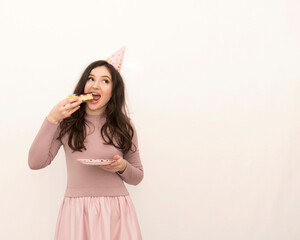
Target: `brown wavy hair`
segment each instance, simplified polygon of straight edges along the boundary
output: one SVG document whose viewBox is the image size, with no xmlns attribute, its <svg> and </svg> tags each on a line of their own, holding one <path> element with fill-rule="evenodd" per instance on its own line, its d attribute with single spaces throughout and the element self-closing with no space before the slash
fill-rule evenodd
<svg viewBox="0 0 300 240">
<path fill-rule="evenodd" d="M 133 127 L 131 126 L 129 117 L 127 116 L 125 98 L 125 87 L 123 79 L 119 72 L 110 64 L 102 59 L 91 63 L 84 71 L 74 90 L 74 94 L 84 94 L 84 88 L 90 73 L 94 68 L 101 66 L 105 66 L 110 73 L 112 78 L 112 94 L 111 98 L 107 104 L 105 111 L 106 121 L 101 129 L 101 134 L 105 145 L 112 145 L 121 150 L 124 154 L 131 150 L 133 144 L 132 140 L 134 132 Z M 69 133 L 68 143 L 69 147 L 74 151 L 72 152 L 78 151 L 87 150 L 84 145 L 84 141 L 86 137 L 86 128 L 87 124 L 84 117 L 86 113 L 85 114 L 86 103 L 82 103 L 80 108 L 69 117 L 64 119 L 60 123 L 60 132 L 58 138 L 60 141 L 65 134 Z"/>
</svg>

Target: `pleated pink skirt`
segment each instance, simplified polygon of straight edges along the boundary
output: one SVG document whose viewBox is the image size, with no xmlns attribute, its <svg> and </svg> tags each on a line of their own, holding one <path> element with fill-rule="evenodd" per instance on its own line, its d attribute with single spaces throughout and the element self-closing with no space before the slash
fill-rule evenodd
<svg viewBox="0 0 300 240">
<path fill-rule="evenodd" d="M 55 240 L 141 240 L 142 238 L 138 221 L 133 203 L 129 195 L 125 196 L 111 197 L 64 197 L 59 213 L 56 226 Z"/>
</svg>

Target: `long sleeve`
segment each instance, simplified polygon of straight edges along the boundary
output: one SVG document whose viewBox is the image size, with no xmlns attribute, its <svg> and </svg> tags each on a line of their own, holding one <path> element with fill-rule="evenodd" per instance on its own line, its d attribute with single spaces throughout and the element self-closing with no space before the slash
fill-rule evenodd
<svg viewBox="0 0 300 240">
<path fill-rule="evenodd" d="M 45 167 L 49 165 L 55 157 L 58 151 L 62 144 L 60 140 L 55 139 L 58 137 L 59 132 L 58 130 L 59 124 L 56 124 L 52 123 L 45 118 L 45 119 L 38 133 L 33 142 L 29 151 L 28 158 L 28 163 L 30 168 L 33 169 L 40 169 Z"/>
<path fill-rule="evenodd" d="M 136 147 L 136 149 L 135 149 L 133 145 L 133 149 L 128 152 L 129 153 L 124 154 L 123 158 L 128 161 L 127 162 L 127 166 L 124 172 L 122 173 L 118 173 L 121 178 L 127 183 L 132 185 L 136 185 L 140 183 L 142 180 L 144 176 L 143 167 L 140 158 L 139 150 L 137 133 L 134 125 L 131 120 L 130 123 L 134 130 L 134 133 L 132 141 L 133 143 Z M 134 152 L 133 150 L 135 150 L 137 150 Z"/>
</svg>

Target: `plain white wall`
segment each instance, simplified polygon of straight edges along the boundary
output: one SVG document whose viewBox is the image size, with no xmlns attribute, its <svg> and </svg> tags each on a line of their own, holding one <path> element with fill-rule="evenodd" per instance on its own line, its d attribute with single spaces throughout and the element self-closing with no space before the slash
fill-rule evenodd
<svg viewBox="0 0 300 240">
<path fill-rule="evenodd" d="M 16 1 L 0 0 L 1 134 L 1 169 L 0 239 L 44 240 L 53 239 L 57 216 L 66 186 L 66 167 L 62 148 L 53 163 L 45 169 L 37 171 L 30 170 L 27 163 L 28 150 L 44 119 L 55 104 L 71 93 L 84 68 L 92 61 L 106 58 L 125 44 L 126 48 L 122 72 L 127 88 L 127 99 L 131 117 L 136 125 L 145 177 L 140 185 L 128 187 L 136 208 L 142 231 L 145 240 L 184 239 L 227 240 L 291 240 L 300 239 L 299 221 L 300 213 L 300 158 L 299 95 L 300 59 L 299 0 L 245 0 L 127 1 L 116 0 L 106 1 L 89 0 L 85 1 Z"/>
</svg>

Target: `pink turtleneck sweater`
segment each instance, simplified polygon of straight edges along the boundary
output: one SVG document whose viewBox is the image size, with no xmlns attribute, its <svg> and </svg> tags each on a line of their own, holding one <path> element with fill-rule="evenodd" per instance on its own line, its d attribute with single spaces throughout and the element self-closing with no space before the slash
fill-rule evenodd
<svg viewBox="0 0 300 240">
<path fill-rule="evenodd" d="M 85 115 L 88 124 L 87 131 L 87 135 L 84 143 L 87 150 L 72 153 L 72 149 L 68 145 L 68 134 L 64 135 L 61 142 L 57 139 L 59 132 L 59 124 L 55 124 L 45 119 L 38 133 L 33 142 L 29 152 L 28 164 L 31 169 L 40 169 L 49 165 L 55 157 L 62 144 L 65 152 L 67 168 L 67 185 L 65 193 L 65 197 L 98 196 L 114 196 L 129 195 L 129 194 L 123 182 L 133 185 L 137 185 L 143 178 L 143 167 L 139 156 L 138 141 L 135 127 L 131 120 L 130 122 L 134 130 L 133 142 L 137 148 L 136 152 L 130 151 L 125 155 L 118 149 L 111 145 L 104 145 L 100 130 L 106 119 L 104 115 Z M 107 158 L 112 159 L 114 155 L 122 156 L 127 162 L 127 166 L 125 170 L 122 174 L 109 172 L 102 169 L 97 166 L 89 165 L 84 165 L 75 159 L 83 159 L 90 158 L 94 159 L 101 158 Z"/>
</svg>

